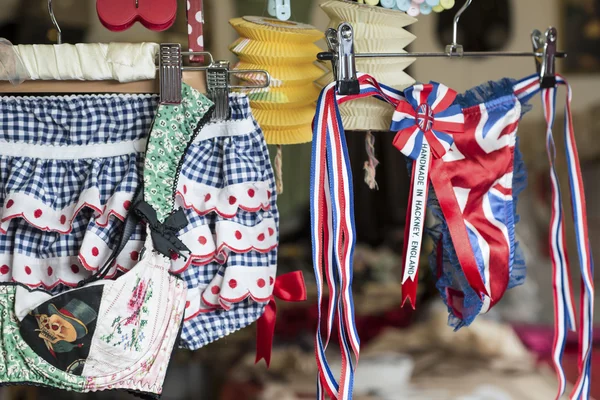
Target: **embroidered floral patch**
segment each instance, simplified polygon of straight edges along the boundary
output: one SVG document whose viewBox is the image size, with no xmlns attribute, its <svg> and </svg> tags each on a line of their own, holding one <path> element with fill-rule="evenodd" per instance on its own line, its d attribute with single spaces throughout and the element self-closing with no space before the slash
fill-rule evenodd
<svg viewBox="0 0 600 400">
<path fill-rule="evenodd" d="M 116 317 L 113 321 L 111 326 L 112 330 L 110 334 L 101 336 L 100 339 L 108 344 L 127 350 L 142 351 L 142 344 L 145 337 L 144 329 L 148 324 L 148 319 L 149 313 L 148 302 L 153 296 L 152 282 L 143 280 L 138 276 L 136 285 L 129 302 L 127 309 L 128 315 Z"/>
<path fill-rule="evenodd" d="M 177 105 L 161 105 L 158 109 L 147 147 L 144 172 L 144 200 L 156 210 L 159 221 L 163 222 L 173 210 L 174 202 L 174 190 L 176 186 L 176 178 L 179 174 L 179 165 L 189 145 L 193 139 L 197 130 L 203 126 L 203 121 L 213 104 L 207 97 L 184 83 L 182 90 L 182 103 Z"/>
</svg>

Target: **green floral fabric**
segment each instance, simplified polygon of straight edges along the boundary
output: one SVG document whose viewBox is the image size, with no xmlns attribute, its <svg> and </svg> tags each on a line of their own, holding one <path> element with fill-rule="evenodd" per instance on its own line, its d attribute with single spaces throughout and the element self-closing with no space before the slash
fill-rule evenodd
<svg viewBox="0 0 600 400">
<path fill-rule="evenodd" d="M 158 219 L 162 223 L 173 212 L 174 202 L 174 191 L 179 170 L 179 165 L 190 142 L 194 139 L 197 130 L 202 127 L 213 104 L 209 99 L 199 92 L 183 83 L 181 104 L 175 105 L 160 105 L 150 135 L 146 153 L 144 172 L 144 200 L 156 210 Z"/>
<path fill-rule="evenodd" d="M 16 286 L 0 286 L 0 306 L 1 324 L 0 331 L 3 337 L 3 347 L 0 351 L 0 381 L 4 384 L 33 384 L 80 392 L 84 391 L 86 384 L 86 378 L 64 372 L 48 363 L 35 353 L 19 334 L 19 322 L 14 312 Z"/>
</svg>

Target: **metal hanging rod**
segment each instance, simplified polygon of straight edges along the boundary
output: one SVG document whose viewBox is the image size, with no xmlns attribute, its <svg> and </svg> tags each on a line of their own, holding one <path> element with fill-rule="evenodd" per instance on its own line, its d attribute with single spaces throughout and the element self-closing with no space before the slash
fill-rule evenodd
<svg viewBox="0 0 600 400">
<path fill-rule="evenodd" d="M 464 52 L 459 54 L 442 52 L 420 52 L 410 53 L 355 53 L 354 58 L 450 58 L 473 57 L 477 58 L 496 57 L 543 57 L 544 54 L 540 52 Z M 333 53 L 329 52 L 322 52 L 317 56 L 320 61 L 331 61 L 334 57 Z M 568 53 L 560 52 L 555 55 L 556 58 L 566 58 Z"/>
<path fill-rule="evenodd" d="M 558 33 L 554 27 L 550 27 L 543 36 L 540 31 L 536 30 L 532 33 L 533 52 L 465 52 L 462 45 L 457 43 L 458 31 L 458 24 L 461 16 L 473 1 L 467 0 L 463 6 L 457 13 L 454 19 L 453 34 L 453 42 L 447 46 L 444 52 L 366 53 L 354 53 L 354 31 L 352 26 L 346 22 L 341 23 L 337 29 L 329 28 L 326 33 L 326 40 L 330 51 L 317 54 L 318 61 L 331 61 L 334 77 L 337 83 L 338 93 L 343 95 L 352 94 L 357 94 L 360 90 L 357 78 L 356 58 L 478 58 L 501 57 L 534 57 L 539 75 L 541 84 L 545 86 L 551 86 L 555 80 L 555 59 L 560 58 L 565 58 L 568 54 L 556 51 Z"/>
</svg>

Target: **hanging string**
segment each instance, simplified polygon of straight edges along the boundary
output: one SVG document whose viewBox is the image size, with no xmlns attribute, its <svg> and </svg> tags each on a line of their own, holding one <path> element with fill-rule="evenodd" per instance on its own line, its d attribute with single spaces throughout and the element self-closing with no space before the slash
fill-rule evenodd
<svg viewBox="0 0 600 400">
<path fill-rule="evenodd" d="M 379 163 L 375 155 L 375 138 L 371 131 L 368 131 L 365 137 L 365 146 L 368 157 L 368 161 L 364 162 L 365 179 L 364 177 L 365 182 L 371 190 L 378 189 L 378 185 L 376 181 L 376 169 Z"/>
<path fill-rule="evenodd" d="M 282 145 L 277 145 L 277 152 L 274 160 L 275 168 L 275 174 L 276 186 L 277 194 L 282 194 L 284 190 L 283 181 L 283 172 L 282 168 L 283 158 Z"/>
</svg>

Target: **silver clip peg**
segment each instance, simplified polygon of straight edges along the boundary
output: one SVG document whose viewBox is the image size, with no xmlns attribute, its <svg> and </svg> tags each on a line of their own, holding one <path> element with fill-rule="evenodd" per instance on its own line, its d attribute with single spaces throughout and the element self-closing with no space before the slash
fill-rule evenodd
<svg viewBox="0 0 600 400">
<path fill-rule="evenodd" d="M 355 59 L 354 44 L 354 34 L 352 26 L 347 23 L 342 23 L 337 30 L 338 36 L 339 53 L 337 62 L 338 74 L 338 93 L 345 95 L 355 95 L 360 93 L 360 86 L 357 79 L 357 75 Z"/>
<path fill-rule="evenodd" d="M 160 104 L 180 104 L 182 99 L 182 63 L 181 44 L 160 44 L 159 57 L 159 82 Z"/>
<path fill-rule="evenodd" d="M 542 88 L 551 88 L 556 86 L 556 73 L 555 62 L 557 55 L 557 38 L 558 34 L 556 28 L 550 26 L 544 35 L 538 30 L 534 30 L 532 34 L 533 51 L 538 54 L 535 58 L 536 66 L 540 79 L 540 84 Z"/>
<path fill-rule="evenodd" d="M 229 76 L 229 61 L 217 61 L 208 67 L 206 75 L 208 95 L 215 105 L 212 120 L 215 121 L 223 121 L 229 119 L 229 95 L 230 91 Z"/>
</svg>

